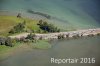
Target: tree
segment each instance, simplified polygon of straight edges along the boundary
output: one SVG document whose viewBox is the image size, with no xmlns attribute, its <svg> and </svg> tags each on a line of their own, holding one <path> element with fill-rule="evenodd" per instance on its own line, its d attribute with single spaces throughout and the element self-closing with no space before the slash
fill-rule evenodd
<svg viewBox="0 0 100 66">
<path fill-rule="evenodd" d="M 48 29 L 48 23 L 47 22 L 43 22 L 43 25 L 42 23 L 41 28 L 47 31 Z"/>
<path fill-rule="evenodd" d="M 25 27 L 26 22 L 24 21 L 23 23 L 19 23 L 13 27 L 14 28 L 10 30 L 9 33 L 13 34 L 16 33 L 23 32 Z"/>
</svg>

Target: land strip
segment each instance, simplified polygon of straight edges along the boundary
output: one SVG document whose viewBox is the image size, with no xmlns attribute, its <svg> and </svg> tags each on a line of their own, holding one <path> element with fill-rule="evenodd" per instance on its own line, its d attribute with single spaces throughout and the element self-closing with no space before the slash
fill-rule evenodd
<svg viewBox="0 0 100 66">
<path fill-rule="evenodd" d="M 63 35 L 65 37 L 63 38 L 68 38 L 69 37 L 70 38 L 74 36 L 79 36 L 80 37 L 84 36 L 95 35 L 100 34 L 100 28 L 95 28 L 97 29 L 89 29 L 79 30 L 66 32 L 60 32 L 54 33 L 40 34 L 36 33 L 35 36 L 36 39 L 41 39 L 39 38 L 46 39 L 58 39 L 59 34 L 60 35 Z M 13 38 L 19 38 L 19 39 L 23 37 L 27 37 L 30 33 L 22 33 L 22 34 L 11 36 L 8 37 Z"/>
</svg>

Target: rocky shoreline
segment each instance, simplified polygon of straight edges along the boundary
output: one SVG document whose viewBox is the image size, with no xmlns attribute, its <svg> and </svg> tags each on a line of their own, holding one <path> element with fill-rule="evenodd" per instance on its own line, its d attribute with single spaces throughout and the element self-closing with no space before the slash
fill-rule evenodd
<svg viewBox="0 0 100 66">
<path fill-rule="evenodd" d="M 46 40 L 51 39 L 60 39 L 57 37 L 62 36 L 64 37 L 62 38 L 68 38 L 77 37 L 88 36 L 99 35 L 100 33 L 100 28 L 95 28 L 97 29 L 91 29 L 79 30 L 66 32 L 62 32 L 54 33 L 40 34 L 36 33 L 35 35 L 35 39 L 38 39 L 36 40 L 41 39 L 48 39 Z M 23 33 L 18 35 L 12 36 L 8 36 L 13 39 L 16 38 L 21 39 L 19 38 L 25 37 L 23 38 L 27 37 L 30 33 Z"/>
</svg>

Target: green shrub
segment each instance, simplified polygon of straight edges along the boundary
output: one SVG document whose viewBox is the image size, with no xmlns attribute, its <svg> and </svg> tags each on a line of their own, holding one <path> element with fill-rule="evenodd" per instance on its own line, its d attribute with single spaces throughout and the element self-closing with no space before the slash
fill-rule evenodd
<svg viewBox="0 0 100 66">
<path fill-rule="evenodd" d="M 38 24 L 36 25 L 39 25 L 40 28 L 46 32 L 60 32 L 60 29 L 59 29 L 52 24 L 48 24 L 46 21 L 40 20 Z"/>
<path fill-rule="evenodd" d="M 8 37 L 3 38 L 5 37 L 0 37 L 0 45 L 4 45 L 12 47 L 13 46 L 12 43 L 12 39 Z"/>
<path fill-rule="evenodd" d="M 37 35 L 30 33 L 26 38 L 26 39 L 35 40 L 35 36 Z"/>
<path fill-rule="evenodd" d="M 64 39 L 64 35 L 60 35 L 62 34 L 58 35 L 58 39 Z"/>
<path fill-rule="evenodd" d="M 12 34 L 16 33 L 23 32 L 25 27 L 25 20 L 23 23 L 19 23 L 12 28 L 12 29 L 8 32 Z"/>
<path fill-rule="evenodd" d="M 7 37 L 5 41 L 5 45 L 8 46 L 12 47 L 13 45 L 12 46 L 12 42 L 11 38 Z"/>
</svg>

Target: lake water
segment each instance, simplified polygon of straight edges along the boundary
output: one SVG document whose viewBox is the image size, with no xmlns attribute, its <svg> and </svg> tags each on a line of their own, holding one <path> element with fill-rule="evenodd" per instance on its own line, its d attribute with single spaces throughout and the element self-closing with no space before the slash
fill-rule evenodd
<svg viewBox="0 0 100 66">
<path fill-rule="evenodd" d="M 66 40 L 62 40 L 56 41 L 56 40 L 51 42 L 52 46 L 53 47 L 47 50 L 44 50 L 34 49 L 31 51 L 24 52 L 19 54 L 17 54 L 7 59 L 3 60 L 0 64 L 0 66 L 100 66 L 100 35 L 99 37 L 95 37 L 83 38 L 78 39 Z M 51 63 L 51 58 L 60 58 L 58 59 L 66 58 L 64 59 L 69 58 L 79 58 L 77 59 L 82 58 L 95 58 L 96 63 L 92 64 L 82 64 L 78 63 L 74 64 L 66 64 L 68 63 L 63 64 L 59 64 Z"/>
<path fill-rule="evenodd" d="M 51 15 L 53 17 L 55 18 L 51 20 L 51 22 L 62 28 L 66 30 L 71 29 L 77 29 L 92 28 L 100 27 L 100 1 L 98 0 L 0 0 L 0 10 L 3 10 L 12 12 L 16 12 L 27 13 L 27 10 L 30 9 L 34 11 L 45 13 Z"/>
</svg>

